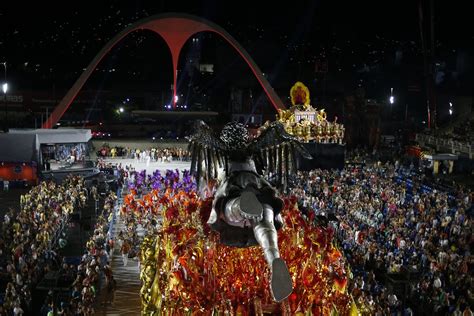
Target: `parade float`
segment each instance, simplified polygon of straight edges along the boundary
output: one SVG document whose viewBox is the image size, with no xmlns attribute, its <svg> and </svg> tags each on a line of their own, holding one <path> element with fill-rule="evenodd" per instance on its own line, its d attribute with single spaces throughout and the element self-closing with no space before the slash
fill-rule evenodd
<svg viewBox="0 0 474 316">
<path fill-rule="evenodd" d="M 296 198 L 282 196 L 292 175 L 297 172 L 304 160 L 319 160 L 321 155 L 311 156 L 312 146 L 342 146 L 344 127 L 336 122 L 328 122 L 324 110 L 317 111 L 309 105 L 309 92 L 303 84 L 297 83 L 291 92 L 293 107 L 286 111 L 280 111 L 278 120 L 264 125 L 255 137 L 250 137 L 245 125 L 235 122 L 226 123 L 219 136 L 203 121 L 196 121 L 193 134 L 188 137 L 192 159 L 191 167 L 183 181 L 189 184 L 195 180 L 197 184 L 191 189 L 180 185 L 179 174 L 162 188 L 156 188 L 144 196 L 138 196 L 132 191 L 125 199 L 126 210 L 140 214 L 144 212 L 162 224 L 146 236 L 141 247 L 142 315 L 357 315 L 356 306 L 346 288 L 351 274 L 345 258 L 334 240 L 334 227 L 327 221 L 318 221 L 314 212 L 303 215 L 298 208 Z M 264 178 L 270 173 L 278 179 L 271 184 Z M 299 163 L 295 158 L 298 153 L 300 157 Z"/>
<path fill-rule="evenodd" d="M 198 196 L 192 183 L 183 186 L 177 181 L 170 181 L 164 190 L 157 187 L 141 197 L 133 190 L 125 197 L 122 212 L 133 212 L 137 219 L 152 215 L 162 223 L 157 230 L 146 236 L 141 246 L 141 287 L 142 315 L 358 315 L 358 310 L 348 290 L 348 284 L 351 274 L 347 261 L 333 239 L 334 231 L 331 226 L 316 225 L 313 218 L 303 216 L 297 207 L 296 198 L 285 198 L 283 212 L 284 228 L 278 231 L 278 238 L 282 257 L 288 265 L 293 284 L 293 293 L 282 302 L 275 302 L 271 295 L 268 284 L 268 269 L 259 247 L 238 248 L 226 246 L 220 243 L 218 233 L 210 229 L 206 222 L 212 208 L 212 199 L 203 199 Z"/>
<path fill-rule="evenodd" d="M 328 120 L 327 114 L 324 108 L 316 109 L 310 103 L 310 93 L 308 88 L 301 82 L 296 82 L 290 90 L 290 96 L 292 105 L 289 109 L 283 110 L 279 110 L 276 119 L 282 123 L 288 133 L 295 136 L 301 141 L 308 152 L 310 152 L 314 159 L 310 161 L 299 159 L 299 169 L 304 170 L 310 170 L 315 168 L 328 169 L 341 169 L 344 167 L 346 146 L 344 140 L 345 126 L 339 122 L 336 115 L 332 121 Z M 269 122 L 262 126 L 263 130 Z"/>
<path fill-rule="evenodd" d="M 276 119 L 284 124 L 285 129 L 288 133 L 297 137 L 304 143 L 308 143 L 312 142 L 324 144 L 343 144 L 344 134 L 344 125 L 337 122 L 337 117 L 332 121 L 327 121 L 327 114 L 324 108 L 318 110 L 310 105 L 310 91 L 302 82 L 298 82 L 291 88 L 290 93 L 292 107 L 286 110 L 280 109 Z"/>
</svg>

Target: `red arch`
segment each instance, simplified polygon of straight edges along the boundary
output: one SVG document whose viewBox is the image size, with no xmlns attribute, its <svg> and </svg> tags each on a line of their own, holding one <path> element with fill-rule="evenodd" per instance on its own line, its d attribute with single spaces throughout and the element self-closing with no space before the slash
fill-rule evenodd
<svg viewBox="0 0 474 316">
<path fill-rule="evenodd" d="M 177 66 L 180 53 L 183 46 L 190 37 L 197 33 L 206 31 L 215 32 L 226 40 L 241 56 L 246 62 L 260 83 L 275 109 L 285 108 L 282 102 L 251 57 L 243 47 L 229 34 L 221 27 L 207 20 L 190 15 L 169 13 L 171 14 L 156 15 L 139 21 L 129 26 L 109 41 L 95 57 L 54 110 L 43 126 L 43 128 L 52 128 L 59 120 L 68 108 L 94 70 L 105 55 L 121 40 L 131 32 L 144 29 L 153 31 L 162 36 L 170 49 L 172 57 L 173 69 L 173 106 L 175 106 L 174 102 L 176 93 L 177 71 Z"/>
</svg>

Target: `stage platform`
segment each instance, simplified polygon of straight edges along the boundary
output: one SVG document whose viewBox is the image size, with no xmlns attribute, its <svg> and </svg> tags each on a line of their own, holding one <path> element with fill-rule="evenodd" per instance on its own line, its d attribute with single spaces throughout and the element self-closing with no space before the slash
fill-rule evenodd
<svg viewBox="0 0 474 316">
<path fill-rule="evenodd" d="M 297 157 L 298 169 L 306 171 L 318 168 L 323 169 L 344 169 L 346 146 L 345 144 L 321 143 L 303 143 L 303 145 L 313 158 L 312 160 L 303 159 L 299 154 Z"/>
<path fill-rule="evenodd" d="M 83 168 L 77 167 L 61 169 L 45 171 L 41 171 L 40 175 L 40 179 L 44 180 L 48 180 L 61 182 L 69 175 L 74 175 L 81 176 L 87 179 L 96 176 L 98 176 L 100 172 L 99 168 L 95 167 Z"/>
</svg>

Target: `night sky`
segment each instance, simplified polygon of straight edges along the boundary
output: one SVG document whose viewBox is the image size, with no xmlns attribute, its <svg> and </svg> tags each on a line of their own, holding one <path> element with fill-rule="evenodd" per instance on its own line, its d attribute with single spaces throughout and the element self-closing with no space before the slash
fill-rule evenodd
<svg viewBox="0 0 474 316">
<path fill-rule="evenodd" d="M 329 65 L 326 82 L 328 94 L 349 94 L 358 87 L 366 89 L 369 97 L 382 97 L 391 86 L 403 92 L 410 85 L 421 86 L 423 81 L 423 65 L 417 1 L 290 1 L 283 3 L 272 1 L 63 1 L 58 3 L 47 1 L 4 1 L 0 7 L 0 62 L 8 61 L 8 77 L 12 89 L 23 90 L 49 89 L 53 84 L 57 90 L 66 90 L 73 84 L 82 71 L 106 42 L 132 22 L 151 15 L 168 12 L 179 12 L 197 15 L 216 23 L 228 31 L 250 54 L 276 88 L 287 89 L 297 80 L 305 82 L 315 94 L 321 94 L 322 79 L 314 72 L 317 60 L 328 60 Z M 473 74 L 474 34 L 469 10 L 466 1 L 434 1 L 436 51 L 435 56 L 437 90 L 443 93 L 472 94 Z M 125 40 L 102 62 L 86 88 L 99 89 L 116 89 L 128 84 L 135 85 L 151 83 L 166 86 L 171 80 L 170 55 L 161 39 L 153 34 L 143 32 L 134 34 Z M 238 68 L 217 70 L 216 77 L 220 84 L 239 80 L 239 72 L 246 80 L 245 66 L 231 50 L 214 38 L 210 38 L 201 45 L 201 59 L 212 62 L 224 53 L 231 55 L 230 62 L 224 58 L 223 62 Z M 428 1 L 422 0 L 425 20 L 429 18 Z"/>
</svg>

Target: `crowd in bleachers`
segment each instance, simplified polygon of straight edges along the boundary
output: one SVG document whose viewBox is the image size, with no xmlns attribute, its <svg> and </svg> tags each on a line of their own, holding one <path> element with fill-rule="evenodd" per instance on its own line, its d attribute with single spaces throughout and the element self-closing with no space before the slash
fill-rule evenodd
<svg viewBox="0 0 474 316">
<path fill-rule="evenodd" d="M 468 120 L 462 124 L 453 128 L 452 135 L 453 139 L 458 141 L 471 143 L 471 145 L 474 141 L 474 119 L 472 118 Z"/>
<path fill-rule="evenodd" d="M 7 285 L 1 300 L 1 314 L 14 315 L 30 314 L 32 303 L 32 291 L 34 287 L 47 272 L 51 271 L 57 263 L 58 257 L 57 251 L 70 216 L 74 209 L 85 205 L 87 193 L 82 178 L 70 176 L 60 185 L 50 182 L 42 182 L 37 186 L 33 187 L 27 194 L 21 196 L 19 212 L 11 209 L 3 217 L 0 245 L 0 267 L 1 281 Z"/>
<path fill-rule="evenodd" d="M 108 296 L 115 285 L 115 283 L 110 264 L 110 258 L 112 254 L 113 236 L 110 235 L 109 225 L 112 221 L 114 209 L 117 198 L 114 192 L 110 192 L 105 200 L 102 213 L 98 216 L 93 233 L 86 245 L 86 249 L 77 268 L 75 278 L 71 286 L 71 294 L 68 300 L 58 302 L 52 297 L 47 297 L 44 305 L 55 313 L 60 312 L 60 315 L 94 315 L 94 304 L 97 296 L 102 287 L 105 292 L 104 297 L 109 298 L 102 303 L 108 303 L 113 299 Z M 103 288 L 103 280 L 105 278 L 105 285 Z"/>
<path fill-rule="evenodd" d="M 467 118 L 459 122 L 446 126 L 446 127 L 429 131 L 425 131 L 423 134 L 436 137 L 437 138 L 457 142 L 468 144 L 474 144 L 474 118 Z"/>
<path fill-rule="evenodd" d="M 300 210 L 310 218 L 315 214 L 338 220 L 330 222 L 337 230 L 338 243 L 349 261 L 354 278 L 349 288 L 362 312 L 368 315 L 410 315 L 423 313 L 437 315 L 472 315 L 474 300 L 472 269 L 474 261 L 471 250 L 472 241 L 473 192 L 459 186 L 449 192 L 426 181 L 425 176 L 403 168 L 397 163 L 368 163 L 364 159 L 341 170 L 315 170 L 308 172 L 300 172 L 295 176 L 290 194 L 297 196 Z M 114 243 L 109 228 L 117 197 L 112 193 L 108 195 L 86 250 L 77 267 L 64 261 L 55 250 L 63 237 L 64 226 L 74 208 L 84 206 L 88 195 L 82 179 L 70 176 L 62 185 L 42 182 L 20 198 L 21 209 L 18 213 L 11 210 L 4 216 L 0 246 L 0 274 L 6 285 L 2 300 L 1 314 L 18 315 L 31 313 L 31 290 L 40 278 L 57 265 L 62 276 L 72 281 L 70 298 L 59 301 L 49 293 L 41 312 L 62 315 L 94 315 L 94 301 L 105 277 L 105 289 L 113 289 L 115 284 L 109 262 Z M 132 202 L 136 193 L 139 197 L 153 190 L 196 190 L 193 179 L 187 172 L 169 171 L 165 174 L 138 172 L 132 167 L 117 165 L 117 174 L 125 192 L 134 192 L 120 212 L 126 228 L 115 238 L 125 266 L 129 257 L 138 257 L 142 233 L 160 227 L 155 218 L 153 194 L 147 197 L 152 200 L 142 204 Z M 389 280 L 399 278 L 409 286 L 403 291 L 395 291 Z"/>
<path fill-rule="evenodd" d="M 412 315 L 415 311 L 440 315 L 452 314 L 459 315 L 472 315 L 472 308 L 474 301 L 472 270 L 474 259 L 471 253 L 472 237 L 473 194 L 466 190 L 458 190 L 454 196 L 422 184 L 422 176 L 405 173 L 391 164 L 375 164 L 371 166 L 360 166 L 339 171 L 318 170 L 298 173 L 292 193 L 300 198 L 300 209 L 308 215 L 313 212 L 317 215 L 334 216 L 338 218 L 337 226 L 339 243 L 350 263 L 355 277 L 351 285 L 351 290 L 360 306 L 370 315 Z M 388 276 L 409 278 L 409 288 L 404 297 L 398 297 L 394 291 L 389 290 L 387 280 Z"/>
<path fill-rule="evenodd" d="M 23 315 L 38 314 L 47 316 L 56 315 L 94 315 L 94 307 L 100 290 L 104 290 L 104 305 L 113 301 L 115 282 L 109 261 L 113 251 L 113 238 L 110 227 L 114 213 L 117 197 L 114 192 L 110 192 L 105 198 L 102 210 L 95 221 L 95 226 L 80 262 L 73 264 L 61 256 L 61 249 L 67 244 L 66 237 L 70 217 L 76 208 L 85 208 L 88 196 L 98 201 L 99 196 L 95 187 L 86 188 L 84 178 L 69 175 L 60 185 L 52 182 L 42 182 L 20 197 L 20 211 L 9 210 L 3 219 L 0 243 L 0 280 L 5 293 L 0 293 L 0 315 Z M 57 276 L 56 287 L 66 283 L 68 288 L 65 294 L 58 288 L 51 288 L 45 298 L 40 310 L 32 310 L 35 289 L 50 271 Z"/>
</svg>

